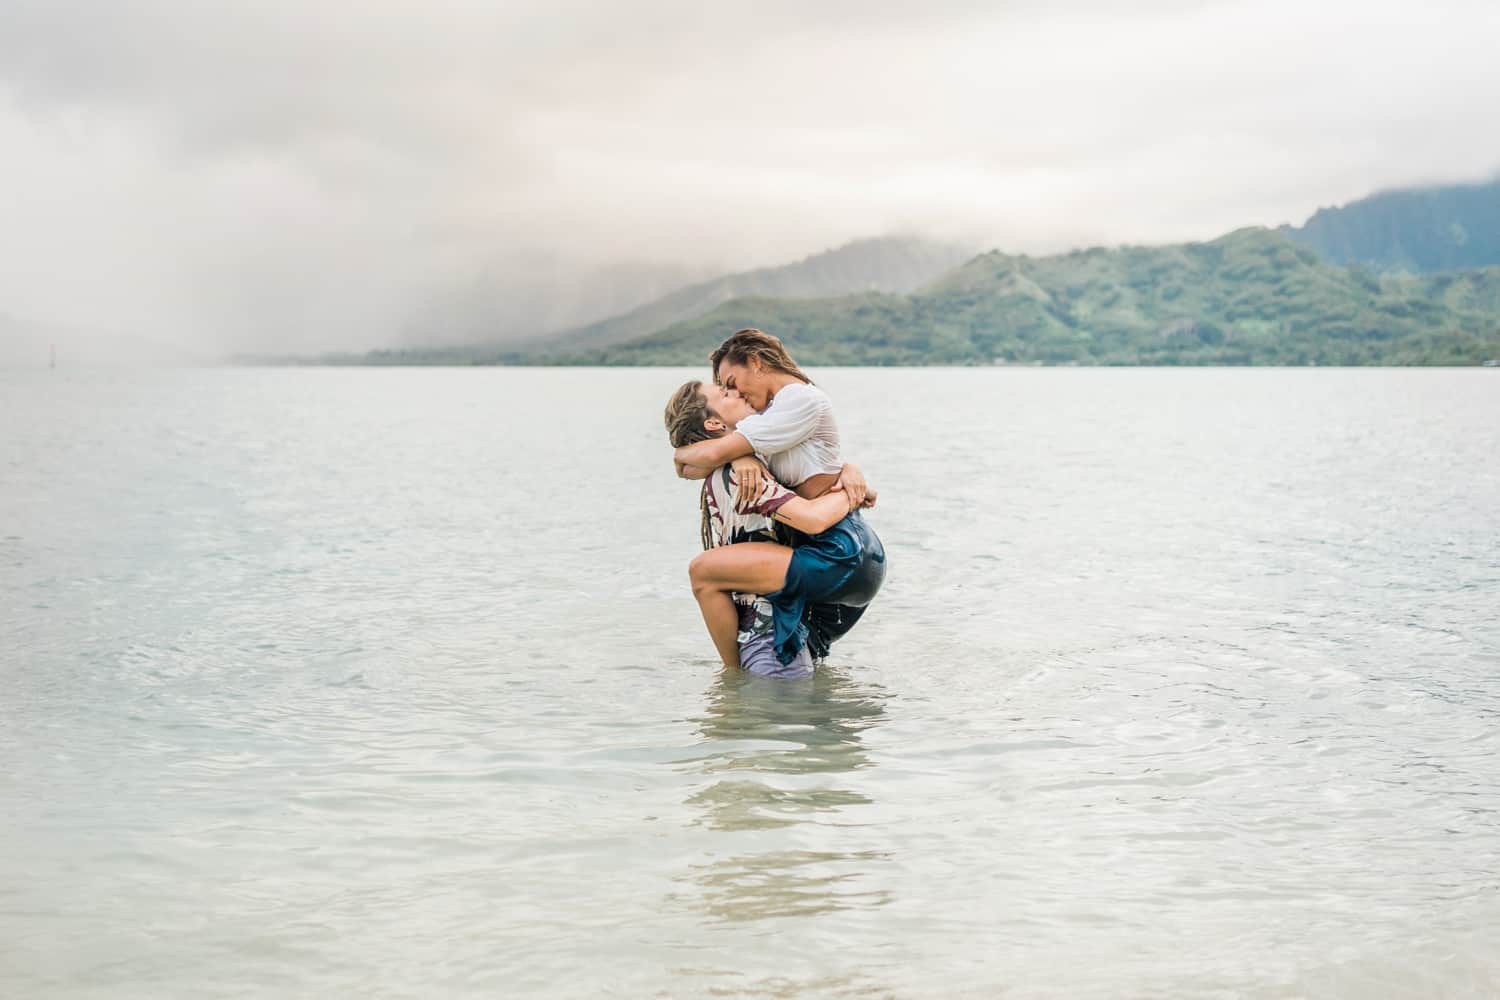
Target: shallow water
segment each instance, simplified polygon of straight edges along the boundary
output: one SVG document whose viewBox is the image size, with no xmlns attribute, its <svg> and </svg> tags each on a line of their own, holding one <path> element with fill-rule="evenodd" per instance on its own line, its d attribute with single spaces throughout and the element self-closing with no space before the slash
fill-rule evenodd
<svg viewBox="0 0 1500 1000">
<path fill-rule="evenodd" d="M 1500 374 L 1477 370 L 829 370 L 818 375 L 838 403 L 850 451 L 882 493 L 873 519 L 892 560 L 885 593 L 817 679 L 792 682 L 725 676 L 713 664 L 683 573 L 697 542 L 696 490 L 672 478 L 658 413 L 684 371 L 491 370 L 0 371 L 0 995 L 33 997 L 394 996 L 1486 996 L 1500 992 L 1500 535 Z"/>
</svg>

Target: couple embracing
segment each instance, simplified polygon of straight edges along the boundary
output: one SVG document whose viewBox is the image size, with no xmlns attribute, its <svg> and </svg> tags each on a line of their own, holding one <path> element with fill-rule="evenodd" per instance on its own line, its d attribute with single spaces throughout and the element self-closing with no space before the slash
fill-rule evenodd
<svg viewBox="0 0 1500 1000">
<path fill-rule="evenodd" d="M 801 370 L 777 338 L 754 328 L 737 331 L 711 355 L 714 382 L 689 381 L 676 391 L 666 407 L 665 421 L 679 476 L 704 480 L 701 502 L 703 551 L 689 566 L 692 588 L 712 640 L 726 665 L 765 675 L 804 676 L 860 618 L 884 581 L 885 555 L 881 542 L 859 511 L 875 504 L 876 495 L 856 466 L 844 463 L 832 402 Z"/>
</svg>

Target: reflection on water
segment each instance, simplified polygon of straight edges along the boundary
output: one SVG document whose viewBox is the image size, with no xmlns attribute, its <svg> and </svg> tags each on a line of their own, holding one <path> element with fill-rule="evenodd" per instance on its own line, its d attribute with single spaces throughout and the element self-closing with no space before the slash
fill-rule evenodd
<svg viewBox="0 0 1500 1000">
<path fill-rule="evenodd" d="M 703 908 L 718 920 L 731 921 L 822 914 L 853 907 L 882 905 L 890 894 L 870 887 L 869 870 L 889 857 L 884 852 L 811 850 L 797 846 L 797 828 L 806 824 L 847 829 L 860 825 L 856 810 L 872 805 L 872 799 L 840 778 L 873 765 L 862 743 L 862 733 L 883 716 L 883 693 L 871 684 L 857 684 L 836 668 L 825 667 L 806 680 L 785 680 L 727 671 L 715 678 L 703 716 L 697 721 L 707 744 L 692 764 L 714 780 L 686 799 L 701 815 L 695 824 L 729 836 L 725 856 L 692 869 L 691 877 L 701 889 Z"/>
<path fill-rule="evenodd" d="M 723 671 L 710 689 L 704 716 L 697 720 L 702 734 L 713 742 L 710 752 L 699 758 L 709 774 L 743 769 L 792 774 L 847 772 L 872 765 L 861 742 L 862 732 L 877 722 L 883 714 L 883 692 L 872 684 L 857 684 L 838 668 L 825 666 L 810 678 L 801 681 L 760 677 L 739 671 Z"/>
</svg>

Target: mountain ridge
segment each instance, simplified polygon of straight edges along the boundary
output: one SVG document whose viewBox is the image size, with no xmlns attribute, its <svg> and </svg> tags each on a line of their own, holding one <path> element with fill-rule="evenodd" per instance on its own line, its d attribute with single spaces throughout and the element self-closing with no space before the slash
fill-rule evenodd
<svg viewBox="0 0 1500 1000">
<path fill-rule="evenodd" d="M 961 245 L 905 236 L 886 236 L 853 241 L 790 263 L 734 273 L 689 285 L 621 314 L 564 331 L 522 340 L 431 348 L 390 349 L 327 359 L 348 363 L 405 364 L 459 363 L 463 364 L 524 363 L 535 358 L 604 349 L 704 315 L 728 300 L 750 296 L 795 300 L 845 294 L 876 288 L 889 291 L 910 291 L 922 286 L 973 256 L 974 250 Z"/>
<path fill-rule="evenodd" d="M 1488 181 L 1465 184 L 1406 188 L 1381 192 L 1343 205 L 1318 209 L 1301 227 L 1283 226 L 1278 230 L 1332 264 L 1358 264 L 1382 272 L 1431 273 L 1479 267 L 1500 266 L 1500 177 Z"/>
<path fill-rule="evenodd" d="M 611 348 L 543 359 L 560 364 L 642 365 L 699 363 L 726 332 L 740 325 L 759 325 L 793 344 L 799 361 L 808 364 L 1474 364 L 1500 356 L 1500 268 L 1433 276 L 1381 276 L 1364 269 L 1333 266 L 1274 230 L 1251 226 L 1207 242 L 1148 247 L 1095 248 L 1042 257 L 984 253 L 913 295 L 870 294 L 794 302 L 763 299 L 732 300 L 705 316 Z"/>
<path fill-rule="evenodd" d="M 798 343 L 799 356 L 811 364 L 976 364 L 1000 362 L 1119 364 L 1470 364 L 1500 356 L 1494 337 L 1500 318 L 1500 180 L 1476 184 L 1386 192 L 1314 213 L 1302 227 L 1247 227 L 1210 241 L 1149 246 L 1094 247 L 1038 257 L 995 250 L 975 256 L 953 245 L 899 237 L 859 241 L 789 264 L 699 282 L 615 317 L 530 341 L 382 352 L 323 360 L 361 364 L 696 364 L 728 331 L 756 325 Z M 1480 267 L 1445 265 L 1494 260 Z"/>
</svg>

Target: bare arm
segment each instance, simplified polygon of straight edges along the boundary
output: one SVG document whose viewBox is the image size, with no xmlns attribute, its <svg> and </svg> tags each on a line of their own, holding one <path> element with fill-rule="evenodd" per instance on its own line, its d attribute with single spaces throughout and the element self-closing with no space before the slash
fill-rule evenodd
<svg viewBox="0 0 1500 1000">
<path fill-rule="evenodd" d="M 754 450 L 747 439 L 739 432 L 732 432 L 723 436 L 693 443 L 676 449 L 674 453 L 674 461 L 682 465 L 691 466 L 712 470 L 738 457 L 752 455 Z"/>
<path fill-rule="evenodd" d="M 772 514 L 773 518 L 807 534 L 816 534 L 828 529 L 845 517 L 851 509 L 850 503 L 852 495 L 845 491 L 834 491 L 812 500 L 794 497 L 783 504 Z"/>
<path fill-rule="evenodd" d="M 734 460 L 730 464 L 740 485 L 740 509 L 742 513 L 758 497 L 763 481 L 764 469 L 759 460 L 752 456 L 745 456 Z M 715 469 L 685 463 L 678 461 L 673 461 L 678 477 L 690 480 L 703 480 L 712 474 Z"/>
</svg>

